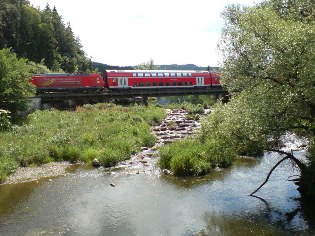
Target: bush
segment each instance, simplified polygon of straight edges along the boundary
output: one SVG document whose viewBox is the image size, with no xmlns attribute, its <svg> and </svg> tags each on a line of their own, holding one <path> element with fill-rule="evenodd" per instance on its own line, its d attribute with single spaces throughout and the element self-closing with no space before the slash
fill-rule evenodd
<svg viewBox="0 0 315 236">
<path fill-rule="evenodd" d="M 10 121 L 10 115 L 9 117 L 10 112 L 5 110 L 1 110 L 0 108 L 0 131 L 6 131 L 10 129 L 12 125 Z"/>
<path fill-rule="evenodd" d="M 15 169 L 18 168 L 19 164 L 15 160 L 8 158 L 3 157 L 5 156 L 0 155 L 1 162 L 0 163 L 0 183 L 4 181 L 6 177 L 7 176 L 13 172 L 14 172 Z"/>
<path fill-rule="evenodd" d="M 11 53 L 10 49 L 4 49 L 0 51 L 0 108 L 11 112 L 11 120 L 15 122 L 19 121 L 21 113 L 28 109 L 29 97 L 33 96 L 35 92 L 35 88 L 29 82 L 30 77 L 29 68 L 26 64 L 26 59 L 18 59 L 15 53 Z"/>
</svg>

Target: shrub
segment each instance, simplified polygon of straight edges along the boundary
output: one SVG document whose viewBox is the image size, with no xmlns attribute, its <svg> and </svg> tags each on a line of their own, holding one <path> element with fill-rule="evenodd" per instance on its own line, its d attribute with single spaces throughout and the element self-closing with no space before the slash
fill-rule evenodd
<svg viewBox="0 0 315 236">
<path fill-rule="evenodd" d="M 13 173 L 16 168 L 18 168 L 19 165 L 20 164 L 15 161 L 9 158 L 5 158 L 2 156 L 0 156 L 1 161 L 0 164 L 0 183 L 2 183 L 9 174 Z"/>
<path fill-rule="evenodd" d="M 10 129 L 12 125 L 10 121 L 10 115 L 9 117 L 10 112 L 5 110 L 1 110 L 0 108 L 0 131 L 6 131 Z"/>
</svg>

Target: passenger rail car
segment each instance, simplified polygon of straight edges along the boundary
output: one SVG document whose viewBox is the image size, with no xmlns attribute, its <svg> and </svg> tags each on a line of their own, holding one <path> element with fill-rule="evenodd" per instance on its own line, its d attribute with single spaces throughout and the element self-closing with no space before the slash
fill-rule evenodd
<svg viewBox="0 0 315 236">
<path fill-rule="evenodd" d="M 31 81 L 36 87 L 39 93 L 43 92 L 64 91 L 80 91 L 103 90 L 105 86 L 105 83 L 101 75 L 97 74 L 42 74 L 40 75 L 34 75 Z"/>
<path fill-rule="evenodd" d="M 220 85 L 220 74 L 206 71 L 173 71 L 151 70 L 110 70 L 106 71 L 106 75 L 107 85 L 109 89 L 128 89 L 126 88 L 134 89 L 139 88 L 143 89 L 166 88 L 201 87 L 217 86 Z"/>
</svg>

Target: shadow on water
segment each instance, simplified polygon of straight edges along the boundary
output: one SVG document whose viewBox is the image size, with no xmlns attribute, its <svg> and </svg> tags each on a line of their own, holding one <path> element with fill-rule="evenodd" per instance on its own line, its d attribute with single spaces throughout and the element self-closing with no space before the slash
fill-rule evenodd
<svg viewBox="0 0 315 236">
<path fill-rule="evenodd" d="M 228 215 L 228 214 L 206 212 L 204 215 L 204 219 L 207 223 L 206 227 L 197 234 L 198 236 L 227 235 L 276 235 L 315 235 L 314 220 L 314 216 L 315 208 L 314 204 L 310 203 L 304 208 L 298 202 L 298 207 L 288 212 L 284 212 L 280 209 L 274 208 L 269 202 L 262 198 L 256 196 L 252 196 L 264 204 L 265 207 L 262 207 L 259 211 L 246 213 L 241 215 L 237 214 Z M 312 214 L 307 217 L 306 215 L 306 211 Z M 306 227 L 300 231 L 299 227 L 301 227 Z M 295 201 L 299 202 L 300 199 L 295 199 Z M 300 226 L 296 227 L 296 224 Z"/>
</svg>

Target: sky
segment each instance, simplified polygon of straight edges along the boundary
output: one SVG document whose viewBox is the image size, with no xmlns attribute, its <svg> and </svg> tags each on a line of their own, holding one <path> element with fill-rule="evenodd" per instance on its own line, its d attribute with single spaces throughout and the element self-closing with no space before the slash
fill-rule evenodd
<svg viewBox="0 0 315 236">
<path fill-rule="evenodd" d="M 128 66 L 135 66 L 153 59 L 155 65 L 168 64 L 194 64 L 198 66 L 220 66 L 219 52 L 217 47 L 224 22 L 221 14 L 226 6 L 230 4 L 239 4 L 247 6 L 253 5 L 254 0 L 130 0 L 91 0 L 87 1 L 69 0 L 30 0 L 31 5 L 44 9 L 47 3 L 51 8 L 55 7 L 66 25 L 69 21 L 75 36 L 79 38 L 85 52 L 93 61 L 111 65 Z"/>
</svg>

